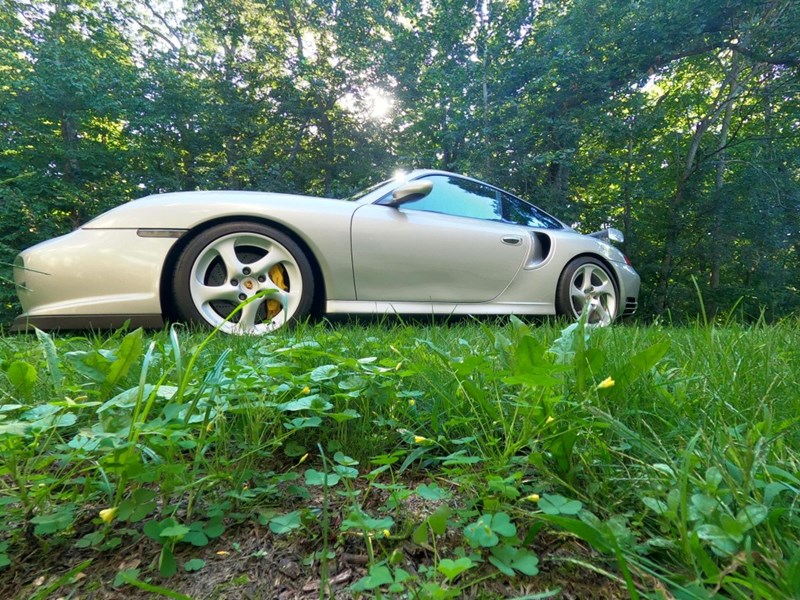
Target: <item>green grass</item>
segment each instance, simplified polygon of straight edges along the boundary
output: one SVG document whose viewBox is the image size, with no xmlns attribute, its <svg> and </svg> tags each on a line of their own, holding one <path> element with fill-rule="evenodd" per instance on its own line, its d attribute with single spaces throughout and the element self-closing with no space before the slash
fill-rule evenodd
<svg viewBox="0 0 800 600">
<path fill-rule="evenodd" d="M 800 334 L 796 320 L 770 326 L 622 327 L 587 331 L 580 325 L 526 324 L 515 319 L 499 322 L 318 324 L 259 338 L 231 338 L 177 328 L 146 335 L 139 331 L 88 337 L 25 336 L 0 338 L 0 581 L 32 550 L 75 547 L 97 555 L 147 539 L 156 544 L 151 563 L 119 573 L 114 585 L 167 590 L 175 571 L 204 571 L 204 560 L 186 558 L 185 549 L 205 546 L 238 523 L 252 522 L 279 539 L 305 538 L 317 549 L 308 561 L 324 582 L 330 558 L 347 549 L 368 555 L 367 574 L 350 586 L 353 594 L 371 597 L 447 598 L 503 581 L 525 581 L 544 594 L 554 591 L 536 585 L 540 566 L 579 565 L 616 582 L 630 597 L 786 598 L 800 596 L 800 470 L 798 466 L 800 398 Z M 569 557 L 542 555 L 539 542 L 548 536 L 576 540 L 593 551 Z M 402 548 L 417 546 L 426 557 L 412 566 Z"/>
</svg>

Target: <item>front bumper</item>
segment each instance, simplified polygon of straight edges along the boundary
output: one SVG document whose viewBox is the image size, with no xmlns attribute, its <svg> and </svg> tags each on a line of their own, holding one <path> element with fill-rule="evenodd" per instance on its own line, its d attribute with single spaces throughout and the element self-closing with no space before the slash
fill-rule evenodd
<svg viewBox="0 0 800 600">
<path fill-rule="evenodd" d="M 12 331 L 25 331 L 32 327 L 44 329 L 76 329 L 117 327 L 129 320 L 132 325 L 155 326 L 163 325 L 160 291 L 161 270 L 168 252 L 175 240 L 168 238 L 142 238 L 135 229 L 107 230 L 80 229 L 68 234 L 39 244 L 22 252 L 15 260 L 14 273 L 17 294 L 24 312 L 14 322 Z"/>
<path fill-rule="evenodd" d="M 620 299 L 623 307 L 620 314 L 624 317 L 633 315 L 637 310 L 641 282 L 640 277 L 630 265 L 615 263 L 616 271 L 620 289 Z"/>
</svg>

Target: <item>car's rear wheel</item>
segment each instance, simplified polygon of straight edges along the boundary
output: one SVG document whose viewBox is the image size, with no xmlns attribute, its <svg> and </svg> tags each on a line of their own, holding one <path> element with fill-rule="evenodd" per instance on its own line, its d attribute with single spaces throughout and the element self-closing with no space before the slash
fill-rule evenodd
<svg viewBox="0 0 800 600">
<path fill-rule="evenodd" d="M 608 325 L 617 317 L 618 305 L 618 293 L 615 281 L 609 269 L 600 261 L 591 257 L 578 257 L 570 262 L 565 268 L 559 280 L 556 299 L 556 307 L 558 314 L 572 318 L 578 318 L 584 310 L 588 311 L 587 323 L 602 326 Z"/>
<path fill-rule="evenodd" d="M 176 306 L 183 319 L 216 327 L 227 333 L 246 334 L 263 334 L 303 318 L 309 314 L 314 296 L 312 268 L 303 251 L 292 238 L 280 231 L 262 224 L 247 222 L 231 222 L 212 227 L 191 240 L 181 254 L 176 265 L 173 288 Z M 243 302 L 247 303 L 236 312 L 237 307 Z"/>
</svg>

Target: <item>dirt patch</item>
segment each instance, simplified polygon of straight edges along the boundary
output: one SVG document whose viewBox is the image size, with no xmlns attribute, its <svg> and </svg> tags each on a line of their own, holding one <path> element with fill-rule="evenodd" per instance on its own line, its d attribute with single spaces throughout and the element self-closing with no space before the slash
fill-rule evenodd
<svg viewBox="0 0 800 600">
<path fill-rule="evenodd" d="M 244 524 L 229 528 L 223 535 L 202 548 L 177 546 L 176 551 L 179 566 L 192 559 L 201 559 L 206 563 L 200 570 L 189 573 L 182 569 L 166 580 L 157 574 L 158 545 L 146 539 L 106 552 L 60 547 L 46 548 L 33 544 L 16 556 L 13 565 L 0 574 L 0 598 L 19 600 L 33 598 L 104 600 L 134 600 L 159 597 L 157 592 L 143 590 L 131 585 L 115 586 L 115 580 L 122 569 L 139 569 L 139 579 L 151 585 L 173 591 L 196 600 L 308 600 L 321 598 L 320 588 L 326 581 L 326 598 L 345 599 L 355 597 L 349 586 L 367 574 L 368 560 L 361 540 L 345 538 L 332 541 L 333 556 L 324 566 L 319 559 L 321 541 L 299 535 L 277 536 L 261 525 Z M 540 574 L 533 577 L 506 578 L 488 564 L 469 574 L 471 579 L 493 574 L 497 575 L 462 591 L 460 598 L 511 598 L 558 590 L 552 597 L 581 600 L 626 598 L 629 594 L 618 582 L 582 565 L 597 563 L 599 558 L 573 540 L 555 535 L 539 535 L 535 544 L 540 560 Z M 433 553 L 407 541 L 398 541 L 393 563 L 424 580 L 419 568 L 433 564 Z M 86 561 L 91 561 L 88 567 L 60 586 L 47 592 L 59 579 Z"/>
</svg>

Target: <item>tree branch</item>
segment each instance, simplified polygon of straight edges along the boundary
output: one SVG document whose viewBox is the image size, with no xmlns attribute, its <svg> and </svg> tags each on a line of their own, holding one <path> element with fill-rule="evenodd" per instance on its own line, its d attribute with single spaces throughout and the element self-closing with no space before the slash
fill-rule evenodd
<svg viewBox="0 0 800 600">
<path fill-rule="evenodd" d="M 770 56 L 756 51 L 743 45 L 729 42 L 724 46 L 757 62 L 778 66 L 795 67 L 800 66 L 800 56 L 788 54 L 781 56 Z"/>
</svg>

